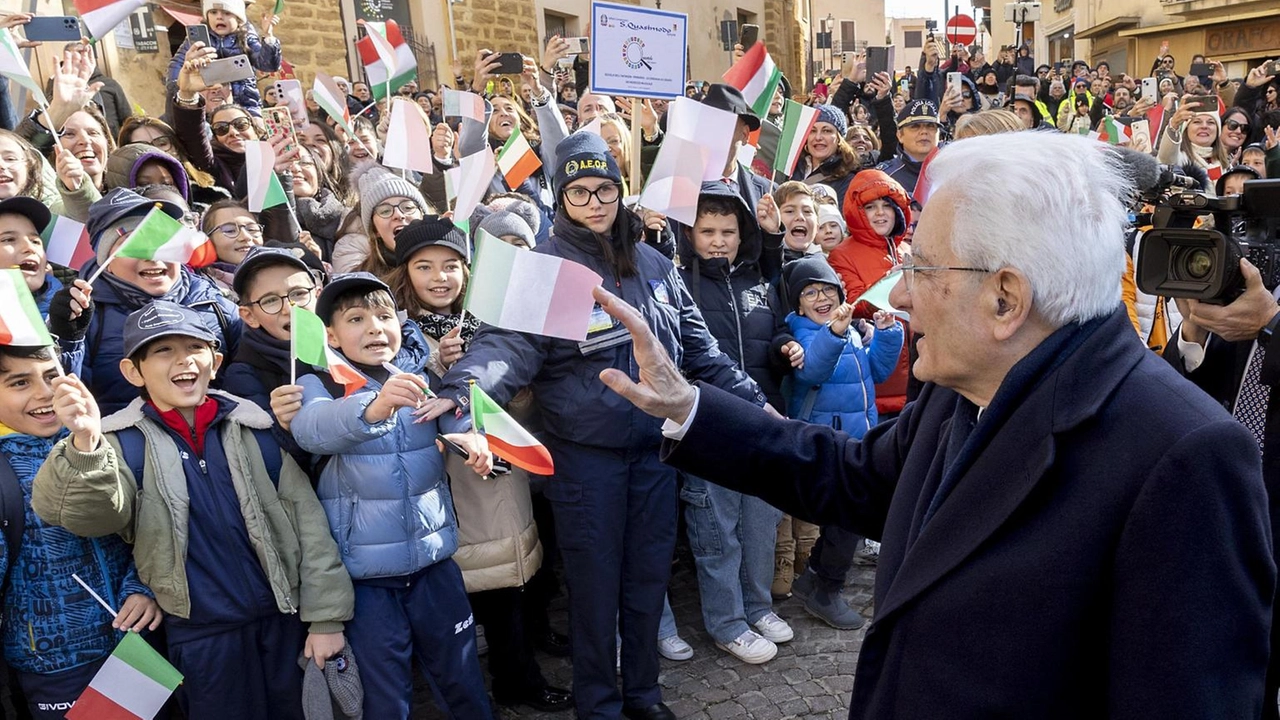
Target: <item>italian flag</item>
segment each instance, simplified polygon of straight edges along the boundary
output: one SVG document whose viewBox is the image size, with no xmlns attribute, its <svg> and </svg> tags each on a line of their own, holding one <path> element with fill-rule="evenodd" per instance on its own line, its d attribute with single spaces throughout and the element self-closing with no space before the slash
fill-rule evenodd
<svg viewBox="0 0 1280 720">
<path fill-rule="evenodd" d="M 276 155 L 274 149 L 268 141 L 252 141 L 247 143 L 245 149 L 246 175 L 249 211 L 257 213 L 266 209 L 287 203 L 287 197 L 280 181 L 274 170 Z"/>
<path fill-rule="evenodd" d="M 1132 140 L 1133 134 L 1132 128 L 1128 125 L 1116 121 L 1113 115 L 1105 115 L 1099 126 L 1098 138 L 1100 141 L 1107 142 L 1113 145 L 1121 144 Z"/>
<path fill-rule="evenodd" d="M 510 245 L 479 229 L 476 234 L 477 249 L 464 302 L 465 309 L 489 324 L 506 329 L 577 341 L 585 341 L 593 307 L 592 289 L 603 281 L 599 275 L 583 265 L 549 255 L 528 252 Z"/>
<path fill-rule="evenodd" d="M 445 88 L 442 109 L 444 116 L 449 117 L 458 117 L 481 122 L 485 122 L 485 101 L 480 95 L 467 91 L 461 91 Z"/>
<path fill-rule="evenodd" d="M 764 43 L 756 42 L 723 76 L 724 82 L 740 90 L 755 115 L 761 118 L 765 118 L 780 83 L 782 74 L 770 57 Z"/>
<path fill-rule="evenodd" d="M 366 36 L 355 43 L 365 69 L 374 100 L 379 100 L 416 78 L 417 66 L 415 57 L 403 37 L 396 21 L 388 19 L 381 33 L 374 23 L 366 23 Z"/>
<path fill-rule="evenodd" d="M 487 193 L 496 169 L 496 160 L 493 152 L 486 144 L 481 151 L 465 156 L 460 159 L 457 167 L 450 169 L 455 171 L 452 183 L 456 199 L 454 209 L 455 225 L 469 232 L 470 228 L 469 223 L 471 215 Z M 446 183 L 450 177 L 446 174 Z"/>
<path fill-rule="evenodd" d="M 65 716 L 69 720 L 152 720 L 184 678 L 181 673 L 156 652 L 138 633 L 126 632 L 123 639 L 101 667 L 82 694 Z"/>
<path fill-rule="evenodd" d="M 328 346 L 324 322 L 316 314 L 304 308 L 294 306 L 291 312 L 291 356 L 304 363 L 326 370 L 334 380 L 344 386 L 344 398 L 349 396 L 367 384 L 366 378 Z"/>
<path fill-rule="evenodd" d="M 87 262 L 95 256 L 84 224 L 63 216 L 54 214 L 41 236 L 45 246 L 46 257 L 48 261 L 77 271 Z"/>
<path fill-rule="evenodd" d="M 0 270 L 0 345 L 8 345 L 42 347 L 53 345 L 53 341 L 21 271 L 14 269 Z"/>
<path fill-rule="evenodd" d="M 496 161 L 498 169 L 502 172 L 508 188 L 515 189 L 541 167 L 542 163 L 517 125 L 497 156 Z"/>
<path fill-rule="evenodd" d="M 481 389 L 473 380 L 470 387 L 472 421 L 475 428 L 484 432 L 492 452 L 516 466 L 536 475 L 554 475 L 554 465 L 549 451 Z"/>
<path fill-rule="evenodd" d="M 313 83 L 313 97 L 317 104 L 350 135 L 353 134 L 350 128 L 350 116 L 347 104 L 344 96 L 331 76 L 321 71 L 317 71 Z"/>
<path fill-rule="evenodd" d="M 212 264 L 217 258 L 215 246 L 207 236 L 171 217 L 158 206 L 152 209 L 116 252 L 114 256 L 171 263 L 184 264 L 197 268 Z"/>
<path fill-rule="evenodd" d="M 31 93 L 37 104 L 46 107 L 48 103 L 40 86 L 33 78 L 28 67 L 19 50 L 11 32 L 8 28 L 0 29 L 0 74 L 14 81 Z"/>
<path fill-rule="evenodd" d="M 783 108 L 783 123 L 774 160 L 774 169 L 789 177 L 793 173 L 810 130 L 817 119 L 817 109 L 786 99 Z"/>
<path fill-rule="evenodd" d="M 393 98 L 391 102 L 391 113 L 383 149 L 383 164 L 389 167 L 407 169 L 429 174 L 434 172 L 430 139 L 432 130 L 430 121 L 415 102 L 399 98 Z"/>
<path fill-rule="evenodd" d="M 134 11 L 146 5 L 145 0 L 74 0 L 74 6 L 93 38 L 101 39 L 109 34 Z"/>
</svg>

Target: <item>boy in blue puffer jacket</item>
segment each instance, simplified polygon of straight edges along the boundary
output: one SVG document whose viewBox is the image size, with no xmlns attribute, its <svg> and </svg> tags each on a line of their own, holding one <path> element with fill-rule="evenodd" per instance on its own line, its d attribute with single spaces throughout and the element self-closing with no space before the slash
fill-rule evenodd
<svg viewBox="0 0 1280 720">
<path fill-rule="evenodd" d="M 0 632 L 6 662 L 15 670 L 33 718 L 60 718 L 80 695 L 126 631 L 155 630 L 162 616 L 150 590 L 138 578 L 129 545 L 116 535 L 93 538 L 80 537 L 40 519 L 31 508 L 32 481 L 57 442 L 68 433 L 53 410 L 54 396 L 52 381 L 59 375 L 50 348 L 0 347 L 0 462 L 8 466 L 0 469 L 0 482 L 17 481 L 23 502 L 24 526 L 20 548 L 8 548 L 5 534 L 0 536 L 0 577 L 7 578 L 3 601 L 4 628 Z M 76 574 L 120 612 L 115 620 L 73 579 Z M 13 567 L 7 565 L 15 549 Z"/>
<path fill-rule="evenodd" d="M 325 372 L 301 376 L 302 405 L 295 416 L 277 415 L 305 451 L 331 456 L 320 475 L 317 491 L 342 559 L 355 586 L 355 616 L 347 625 L 347 638 L 361 666 L 365 717 L 407 720 L 411 708 L 414 658 L 423 665 L 451 717 L 484 719 L 493 717 L 477 656 L 473 619 L 460 570 L 451 557 L 458 547 L 457 526 L 437 432 L 452 431 L 445 437 L 468 452 L 468 465 L 484 476 L 491 470 L 492 458 L 481 436 L 468 432 L 471 421 L 448 414 L 436 421 L 416 422 L 415 411 L 431 393 L 423 373 L 425 342 L 414 321 L 401 324 L 388 286 L 367 272 L 336 275 L 320 294 L 315 312 L 327 325 L 328 341 L 367 381 L 350 396 Z"/>
<path fill-rule="evenodd" d="M 273 26 L 276 20 L 269 9 L 261 22 L 262 36 L 247 21 L 246 4 L 244 0 L 202 0 L 203 15 L 209 30 L 211 45 L 217 50 L 219 59 L 242 55 L 247 56 L 252 67 L 260 73 L 272 73 L 280 70 L 282 57 L 280 41 L 273 34 Z M 261 114 L 261 96 L 254 77 L 231 82 L 231 100 L 257 117 Z M 178 76 L 192 43 L 188 37 L 181 45 L 170 61 L 167 72 L 167 82 L 170 88 L 176 87 Z"/>
</svg>

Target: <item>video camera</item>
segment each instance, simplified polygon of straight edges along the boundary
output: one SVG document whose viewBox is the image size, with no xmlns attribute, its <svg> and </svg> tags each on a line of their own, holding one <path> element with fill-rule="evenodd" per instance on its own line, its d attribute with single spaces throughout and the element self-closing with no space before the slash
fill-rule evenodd
<svg viewBox="0 0 1280 720">
<path fill-rule="evenodd" d="M 1280 180 L 1253 180 L 1245 182 L 1242 194 L 1215 198 L 1190 190 L 1176 190 L 1159 200 L 1152 216 L 1153 228 L 1142 237 L 1135 279 L 1139 288 L 1151 295 L 1190 298 L 1214 304 L 1227 304 L 1244 291 L 1244 280 L 1240 270 L 1240 259 L 1247 258 L 1260 272 L 1265 286 L 1273 291 L 1280 283 Z M 1213 216 L 1213 228 L 1194 228 L 1196 218 L 1208 214 Z M 1170 188 L 1178 176 L 1171 172 L 1172 179 L 1164 187 Z"/>
</svg>

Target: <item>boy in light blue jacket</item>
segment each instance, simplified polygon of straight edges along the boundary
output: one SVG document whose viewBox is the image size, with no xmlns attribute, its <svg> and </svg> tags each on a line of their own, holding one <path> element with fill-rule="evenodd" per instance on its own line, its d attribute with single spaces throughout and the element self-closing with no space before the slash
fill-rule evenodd
<svg viewBox="0 0 1280 720">
<path fill-rule="evenodd" d="M 468 464 L 483 476 L 491 470 L 492 458 L 482 437 L 470 431 L 470 419 L 447 414 L 437 421 L 417 422 L 416 412 L 431 392 L 423 372 L 425 341 L 414 322 L 400 323 L 389 287 L 368 272 L 336 276 L 320 295 L 315 310 L 327 326 L 328 341 L 366 380 L 364 387 L 349 395 L 324 371 L 300 377 L 301 409 L 294 415 L 277 413 L 303 450 L 329 457 L 320 474 L 317 491 L 342 559 L 355 585 L 355 616 L 346 626 L 348 640 L 361 667 L 365 718 L 408 719 L 412 699 L 413 659 L 422 663 L 451 717 L 484 719 L 493 717 L 477 656 L 473 620 L 460 569 L 451 558 L 457 547 L 457 527 L 437 432 L 449 432 L 445 437 L 468 452 Z"/>
</svg>

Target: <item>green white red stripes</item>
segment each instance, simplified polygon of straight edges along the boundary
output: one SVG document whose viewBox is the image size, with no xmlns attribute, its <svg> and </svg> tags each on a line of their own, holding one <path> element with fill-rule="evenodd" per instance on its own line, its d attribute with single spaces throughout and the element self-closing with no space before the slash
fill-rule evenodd
<svg viewBox="0 0 1280 720">
<path fill-rule="evenodd" d="M 100 39 L 105 37 L 118 25 L 136 10 L 146 5 L 145 0 L 74 0 L 75 8 L 89 31 L 91 37 Z"/>
<path fill-rule="evenodd" d="M 746 101 L 756 116 L 765 118 L 781 81 L 782 74 L 770 57 L 764 44 L 757 42 L 722 76 L 725 82 L 741 91 Z"/>
<path fill-rule="evenodd" d="M 464 304 L 465 309 L 483 321 L 501 328 L 578 341 L 585 340 L 594 304 L 591 290 L 602 282 L 602 278 L 587 267 L 561 258 L 522 250 L 495 238 L 482 230 L 476 232 L 477 250 Z"/>
<path fill-rule="evenodd" d="M 391 114 L 388 125 L 386 138 L 383 149 L 383 164 L 392 167 L 412 170 L 422 173 L 434 173 L 430 139 L 432 129 L 430 121 L 415 102 L 399 98 L 393 98 L 391 102 Z"/>
<path fill-rule="evenodd" d="M 349 110 L 344 96 L 331 76 L 321 71 L 317 71 L 313 83 L 313 98 L 320 107 L 344 129 L 351 135 Z"/>
<path fill-rule="evenodd" d="M 496 162 L 498 168 L 502 173 L 509 189 L 515 189 L 543 165 L 517 125 L 497 156 Z"/>
<path fill-rule="evenodd" d="M 1098 137 L 1099 140 L 1115 145 L 1121 144 L 1132 140 L 1133 134 L 1132 126 L 1117 121 L 1113 115 L 1105 115 L 1102 120 L 1099 126 Z"/>
<path fill-rule="evenodd" d="M 41 234 L 46 250 L 47 261 L 78 271 L 87 262 L 95 256 L 84 224 L 64 216 L 53 214 L 50 223 Z"/>
<path fill-rule="evenodd" d="M 416 61 L 411 49 L 405 41 L 396 21 L 389 19 L 381 29 L 376 23 L 365 23 L 366 35 L 356 43 L 362 64 L 365 68 L 374 100 L 379 100 L 415 79 L 417 70 Z"/>
<path fill-rule="evenodd" d="M 0 345 L 33 346 L 43 347 L 52 345 L 53 341 L 21 271 L 14 269 L 0 270 Z"/>
<path fill-rule="evenodd" d="M 295 306 L 291 310 L 291 354 L 293 358 L 309 365 L 327 370 L 333 379 L 344 386 L 344 397 L 349 396 L 367 384 L 367 378 L 343 359 L 341 355 L 333 351 L 328 344 L 324 323 L 316 314 L 304 308 Z"/>
<path fill-rule="evenodd" d="M 809 133 L 817 117 L 817 109 L 786 99 L 783 105 L 783 123 L 774 162 L 774 169 L 788 176 L 793 173 Z"/>
<path fill-rule="evenodd" d="M 69 720 L 152 720 L 184 678 L 181 673 L 156 652 L 137 633 L 126 632 L 123 639 L 98 671 L 85 690 L 65 716 Z"/>
<path fill-rule="evenodd" d="M 0 29 L 0 74 L 14 81 L 31 93 L 37 104 L 46 107 L 48 103 L 40 86 L 32 77 L 30 71 L 17 46 L 11 32 L 8 28 Z"/>
<path fill-rule="evenodd" d="M 251 141 L 245 143 L 245 161 L 249 211 L 255 212 L 287 203 L 287 197 L 280 181 L 274 170 L 276 155 L 274 149 L 268 141 Z"/>
<path fill-rule="evenodd" d="M 152 209 L 116 252 L 114 256 L 188 265 L 198 268 L 211 264 L 217 259 L 216 250 L 211 240 L 201 232 L 184 224 L 170 216 L 158 206 Z"/>
<path fill-rule="evenodd" d="M 554 474 L 554 464 L 548 449 L 517 422 L 477 385 L 471 382 L 471 408 L 473 425 L 476 429 L 484 432 L 491 451 L 498 456 L 531 473 L 542 475 Z"/>
</svg>

